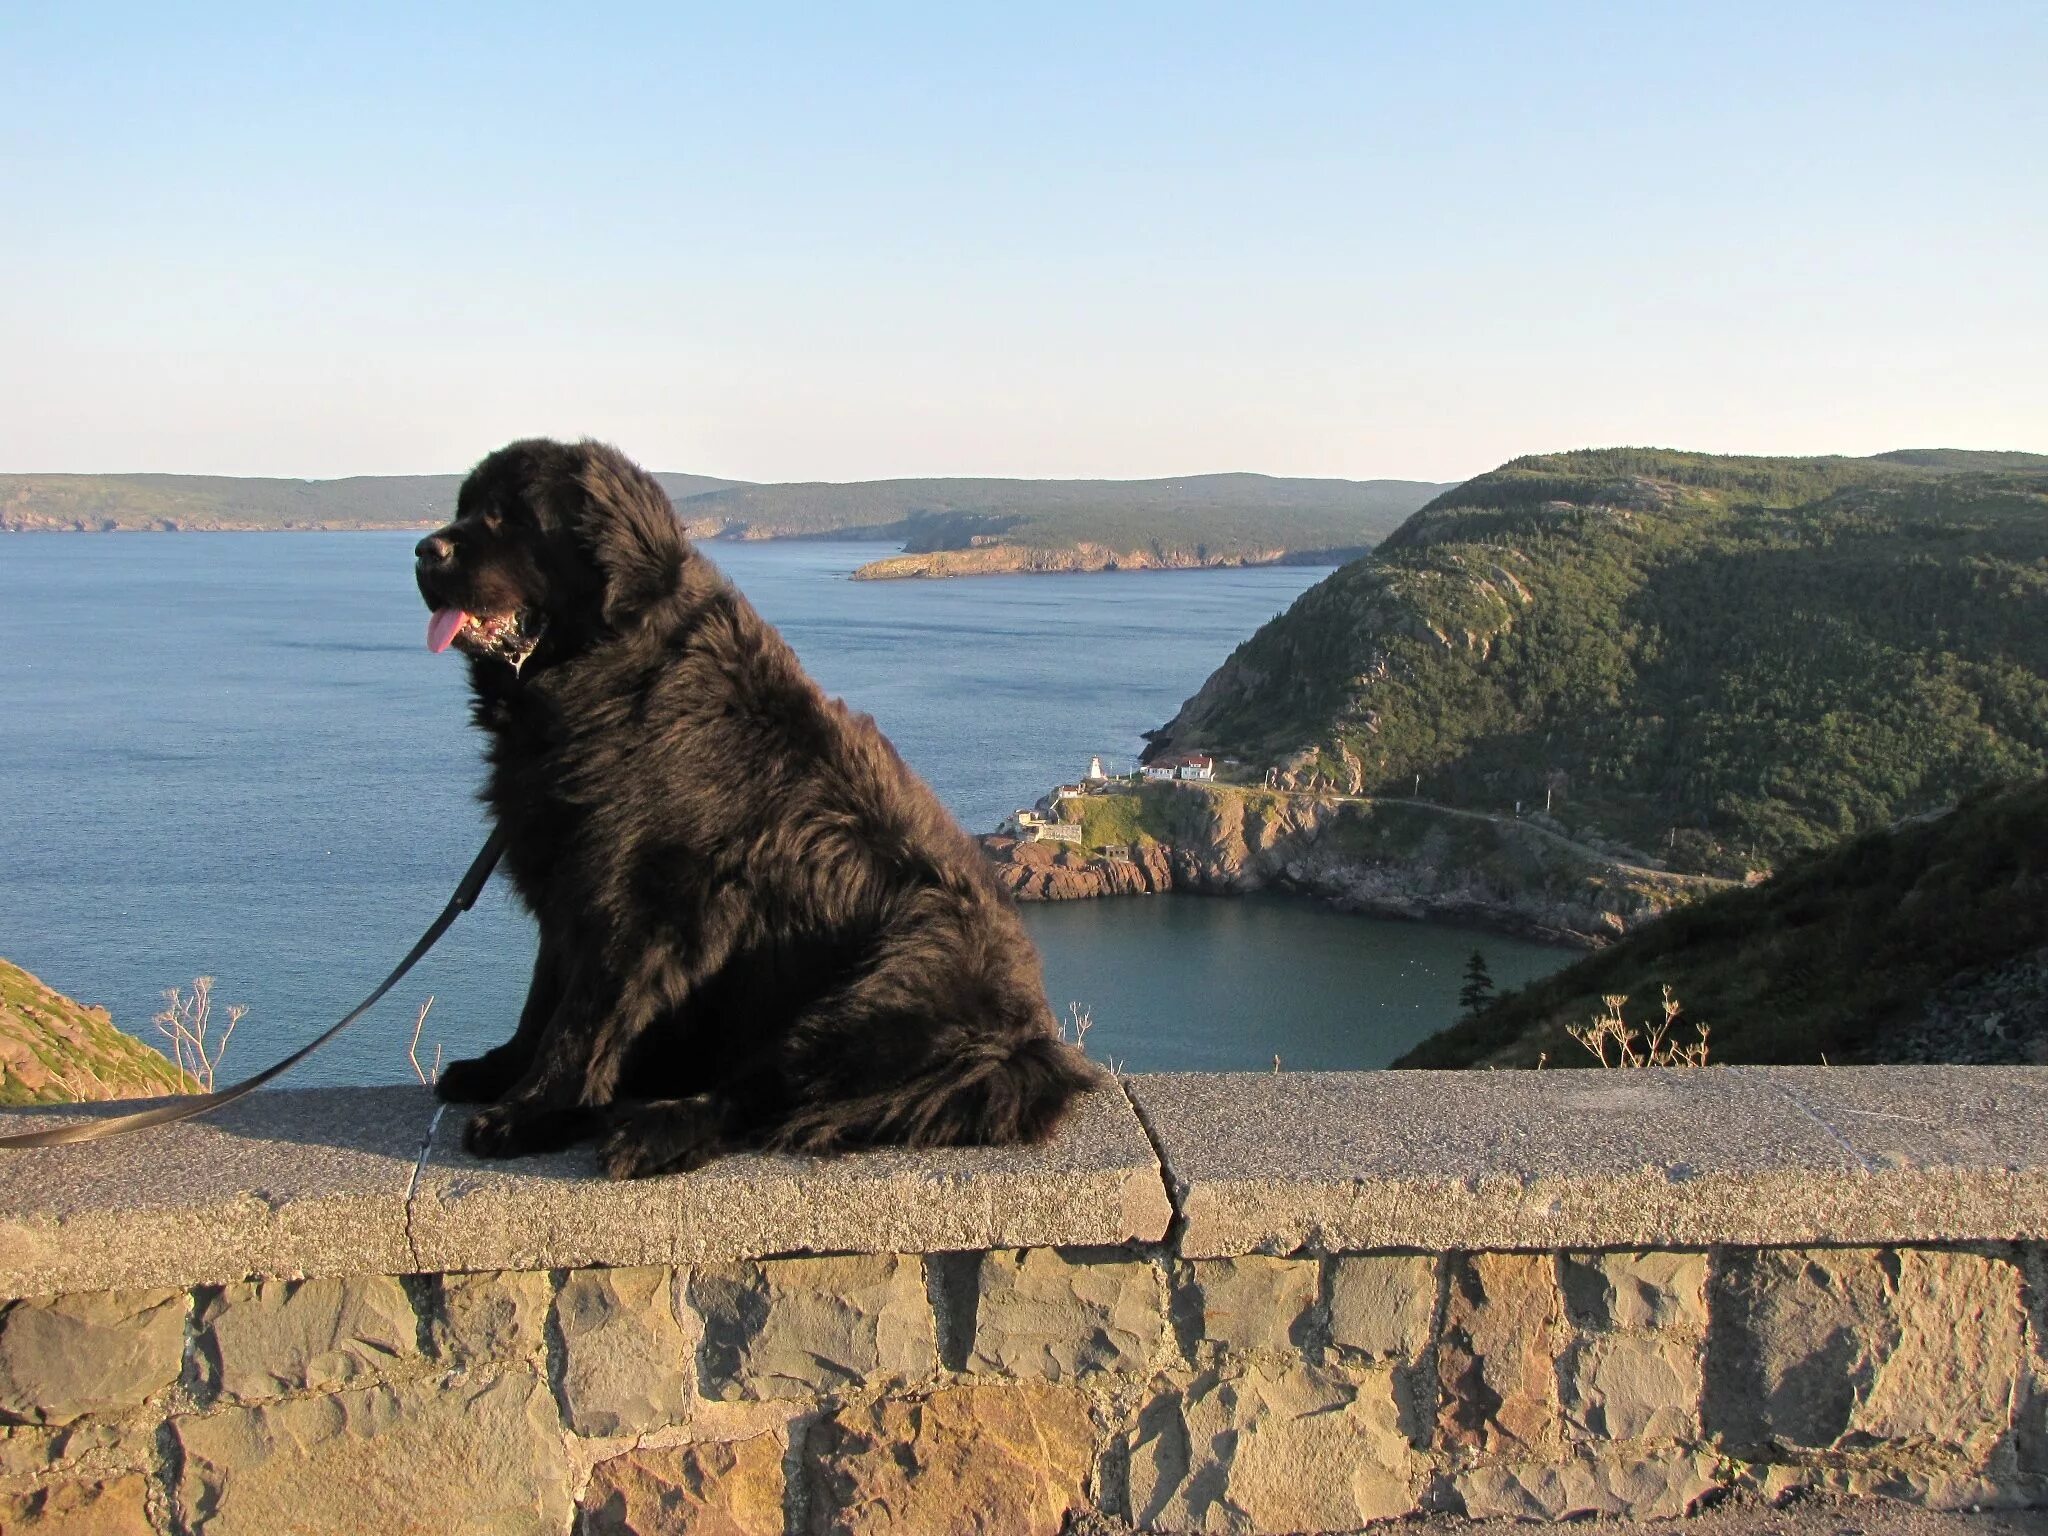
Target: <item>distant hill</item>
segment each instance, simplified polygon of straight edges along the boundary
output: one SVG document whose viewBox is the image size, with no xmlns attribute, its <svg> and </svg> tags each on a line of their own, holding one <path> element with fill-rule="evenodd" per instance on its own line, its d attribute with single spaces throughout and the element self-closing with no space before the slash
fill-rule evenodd
<svg viewBox="0 0 2048 1536">
<path fill-rule="evenodd" d="M 995 570 L 1145 568 L 1343 560 L 1367 549 L 1445 487 L 1431 482 L 1294 479 L 1230 473 L 1143 482 L 945 479 L 756 485 L 695 475 L 657 474 L 694 537 L 751 539 L 839 537 L 902 541 L 906 563 L 876 562 L 863 576 L 972 574 Z M 449 516 L 461 476 L 362 477 L 324 481 L 161 475 L 64 475 L 0 474 L 0 531 L 67 531 L 353 529 L 432 527 Z"/>
<path fill-rule="evenodd" d="M 1794 862 L 1761 886 L 1713 896 L 1674 913 L 1561 972 L 1532 984 L 1432 1037 L 1394 1064 L 1403 1067 L 1533 1066 L 1545 1053 L 1553 1066 L 1592 1066 L 1592 1057 L 1565 1032 L 1602 1011 L 1602 996 L 1627 994 L 1632 1024 L 1656 1012 L 1661 986 L 1669 985 L 1685 1011 L 1674 1038 L 1694 1039 L 1688 1019 L 1709 1025 L 1710 1062 L 2048 1061 L 2048 782 L 1982 792 L 1949 814 L 1875 832 Z"/>
<path fill-rule="evenodd" d="M 1562 829 L 1648 851 L 1678 870 L 1734 875 L 1949 802 L 1978 785 L 2048 773 L 2048 456 L 1926 449 L 1870 458 L 1746 458 L 1619 448 L 1521 458 L 1437 497 L 1364 558 L 1336 571 L 1242 645 L 1152 740 L 1149 754 L 1202 748 L 1272 770 L 1277 785 L 1408 795 L 1470 809 L 1552 811 Z"/>
<path fill-rule="evenodd" d="M 1253 474 L 1219 474 L 1144 481 L 1068 481 L 946 479 L 738 486 L 691 497 L 678 507 L 695 531 L 748 538 L 859 536 L 904 540 L 906 557 L 866 568 L 864 576 L 970 574 L 996 570 L 1136 568 L 1348 558 L 1370 547 L 1445 487 L 1427 482 L 1279 478 Z"/>
<path fill-rule="evenodd" d="M 462 475 L 370 476 L 325 480 L 143 474 L 0 474 L 0 531 L 155 531 L 356 530 L 437 526 L 450 516 Z M 722 489 L 738 482 L 687 474 L 658 474 L 671 499 Z"/>
<path fill-rule="evenodd" d="M 0 1105 L 67 1102 L 171 1094 L 193 1091 L 169 1060 L 117 1028 L 105 1010 L 87 1007 L 55 991 L 19 967 L 0 959 Z"/>
</svg>

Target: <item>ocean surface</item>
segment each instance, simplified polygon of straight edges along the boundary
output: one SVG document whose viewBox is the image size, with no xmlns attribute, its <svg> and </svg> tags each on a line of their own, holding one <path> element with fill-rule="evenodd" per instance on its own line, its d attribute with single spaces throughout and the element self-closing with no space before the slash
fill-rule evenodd
<svg viewBox="0 0 2048 1536">
<path fill-rule="evenodd" d="M 438 909 L 485 835 L 474 794 L 481 768 L 459 658 L 426 652 L 407 533 L 7 536 L 0 551 L 0 953 L 147 1038 L 164 988 L 212 974 L 218 1000 L 249 1005 L 222 1080 L 265 1065 L 325 1026 L 379 979 Z M 1318 567 L 852 583 L 846 574 L 891 547 L 835 541 L 706 545 L 829 690 L 871 713 L 971 830 L 984 830 L 1099 756 L 1116 772 L 1238 642 L 1326 573 Z M 1378 1067 L 1452 1018 L 1464 959 L 1478 947 L 1503 987 L 1557 969 L 1570 953 L 1471 930 L 1347 917 L 1303 900 L 1158 897 L 1027 907 L 1055 1006 L 1087 1009 L 1091 1053 L 1137 1070 Z M 525 989 L 533 942 L 531 923 L 496 884 L 393 996 L 288 1082 L 371 1083 L 408 1080 L 412 1017 L 431 993 L 421 1054 L 470 1055 L 507 1034 Z"/>
</svg>

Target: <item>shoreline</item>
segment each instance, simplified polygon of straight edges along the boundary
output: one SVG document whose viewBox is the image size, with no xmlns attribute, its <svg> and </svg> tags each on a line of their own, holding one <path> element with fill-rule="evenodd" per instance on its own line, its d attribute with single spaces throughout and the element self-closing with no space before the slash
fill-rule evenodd
<svg viewBox="0 0 2048 1536">
<path fill-rule="evenodd" d="M 1167 782 L 1067 798 L 1061 811 L 1087 825 L 1140 829 L 1070 842 L 988 834 L 977 839 L 1001 884 L 1020 903 L 1176 893 L 1227 896 L 1274 890 L 1313 897 L 1341 911 L 1379 917 L 1479 926 L 1518 938 L 1585 950 L 1598 949 L 1694 898 L 1732 884 L 1631 864 L 1531 823 L 1420 802 L 1327 797 L 1214 783 Z M 1098 849 L 1113 842 L 1129 851 L 1125 857 L 1105 858 Z"/>
<path fill-rule="evenodd" d="M 1584 955 L 1606 948 L 1613 941 L 1540 924 L 1518 915 L 1478 906 L 1447 905 L 1418 907 L 1410 904 L 1360 902 L 1281 879 L 1266 884 L 1238 889 L 1207 887 L 1119 890 L 1057 894 L 1011 893 L 1020 904 L 1035 906 L 1097 901 L 1110 902 L 1150 898 L 1200 900 L 1274 899 L 1304 903 L 1345 915 L 1374 920 L 1480 931 Z"/>
</svg>

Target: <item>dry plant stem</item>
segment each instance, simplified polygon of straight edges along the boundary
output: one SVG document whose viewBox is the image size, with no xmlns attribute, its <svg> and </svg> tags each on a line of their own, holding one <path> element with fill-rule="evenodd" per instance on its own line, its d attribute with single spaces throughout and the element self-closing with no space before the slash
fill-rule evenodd
<svg viewBox="0 0 2048 1536">
<path fill-rule="evenodd" d="M 436 1043 L 431 1071 L 422 1067 L 418 1054 L 418 1047 L 425 1020 L 435 1001 L 435 997 L 430 994 L 418 1010 L 408 1050 L 409 1061 L 420 1083 L 431 1086 L 437 1083 L 441 1057 L 441 1045 Z"/>
<path fill-rule="evenodd" d="M 1088 1033 L 1093 1027 L 1092 1012 L 1077 1002 L 1070 1002 L 1067 1017 L 1059 1026 L 1059 1035 L 1064 1040 L 1069 1040 L 1078 1049 L 1085 1050 L 1085 1041 Z"/>
<path fill-rule="evenodd" d="M 212 976 L 195 977 L 189 995 L 176 987 L 165 990 L 166 1007 L 151 1019 L 158 1031 L 171 1042 L 173 1060 L 188 1091 L 213 1092 L 217 1068 L 223 1060 L 234 1031 L 248 1010 L 245 1004 L 228 1005 L 225 1027 L 216 1038 L 212 1037 Z"/>
<path fill-rule="evenodd" d="M 1662 1018 L 1638 1030 L 1625 1019 L 1626 995 L 1603 995 L 1604 1012 L 1594 1016 L 1583 1026 L 1567 1026 L 1568 1033 L 1594 1055 L 1603 1068 L 1704 1066 L 1708 1063 L 1710 1031 L 1705 1024 L 1694 1024 L 1697 1039 L 1688 1045 L 1667 1039 L 1671 1030 L 1678 1022 L 1683 1008 L 1667 984 L 1662 989 Z M 1609 1059 L 1610 1044 L 1615 1058 Z"/>
</svg>

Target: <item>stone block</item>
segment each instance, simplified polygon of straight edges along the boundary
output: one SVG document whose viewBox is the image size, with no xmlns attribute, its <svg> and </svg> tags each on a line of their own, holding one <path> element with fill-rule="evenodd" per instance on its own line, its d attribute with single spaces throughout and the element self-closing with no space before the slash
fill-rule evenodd
<svg viewBox="0 0 2048 1536">
<path fill-rule="evenodd" d="M 32 1426 L 8 1425 L 0 1428 L 0 1480 L 30 1477 L 55 1464 L 60 1459 L 63 1430 Z"/>
<path fill-rule="evenodd" d="M 1579 1328 L 1598 1331 L 1677 1329 L 1703 1334 L 1707 1323 L 1705 1292 L 1708 1262 L 1703 1252 L 1614 1252 L 1565 1254 L 1561 1261 L 1560 1278 L 1570 1320 Z"/>
<path fill-rule="evenodd" d="M 1699 1406 L 1703 1388 L 1700 1347 L 1696 1337 L 1673 1332 L 1594 1335 L 1575 1344 L 1560 1364 L 1562 1406 L 1568 1423 L 1582 1435 L 1609 1440 L 1696 1440 L 1700 1430 Z"/>
<path fill-rule="evenodd" d="M 217 1363 L 217 1388 L 230 1401 L 254 1402 L 304 1390 L 328 1391 L 373 1379 L 394 1363 L 418 1357 L 418 1320 L 405 1289 L 393 1278 L 378 1276 L 302 1280 L 269 1280 L 228 1286 L 204 1305 L 199 1321 Z"/>
<path fill-rule="evenodd" d="M 1294 1354 L 1304 1346 L 1317 1296 L 1320 1266 L 1314 1259 L 1287 1259 L 1253 1255 L 1227 1259 L 1197 1260 L 1187 1265 L 1197 1338 L 1227 1350 Z"/>
<path fill-rule="evenodd" d="M 1552 1255 L 1484 1253 L 1453 1258 L 1447 1308 L 1437 1355 L 1440 1391 L 1437 1428 L 1446 1448 L 1519 1456 L 1556 1450 L 1561 1433 L 1556 1362 L 1566 1342 L 1562 1303 Z"/>
<path fill-rule="evenodd" d="M 1253 1361 L 1226 1373 L 1206 1372 L 1185 1389 L 1165 1391 L 1142 1409 L 1129 1455 L 1129 1516 L 1143 1529 L 1264 1533 L 1347 1530 L 1416 1511 L 1426 1465 L 1413 1452 L 1403 1427 L 1392 1371 L 1341 1371 L 1298 1365 L 1284 1367 Z"/>
<path fill-rule="evenodd" d="M 1897 1343 L 1897 1327 L 1889 1308 L 1888 1253 L 1873 1249 L 1731 1251 L 1716 1271 L 1711 1302 L 1716 1328 L 1708 1359 L 1706 1429 L 1738 1453 L 1761 1453 L 1773 1442 L 1792 1449 L 1830 1449 L 1846 1435 L 1858 1401 L 1868 1393 L 1879 1362 Z"/>
<path fill-rule="evenodd" d="M 13 1426 L 0 1429 L 0 1480 L 34 1478 L 51 1471 L 87 1480 L 154 1467 L 158 1454 L 154 1415 L 146 1413 L 109 1419 L 85 1418 L 62 1426 Z"/>
<path fill-rule="evenodd" d="M 693 1357 L 699 1333 L 682 1297 L 686 1276 L 662 1266 L 573 1272 L 565 1278 L 554 1306 L 562 1350 L 558 1391 L 569 1426 L 582 1435 L 638 1434 L 688 1419 L 692 1401 Z"/>
<path fill-rule="evenodd" d="M 1702 1453 L 1676 1452 L 1647 1456 L 1610 1453 L 1561 1462 L 1484 1464 L 1463 1468 L 1452 1475 L 1452 1487 L 1469 1518 L 1557 1521 L 1597 1516 L 1636 1520 L 1676 1518 L 1686 1515 L 1695 1503 L 1718 1488 L 1714 1459 Z"/>
<path fill-rule="evenodd" d="M 596 1463 L 581 1503 L 583 1536 L 785 1536 L 784 1444 L 779 1437 L 765 1434 L 738 1441 L 691 1444 L 637 1450 Z"/>
<path fill-rule="evenodd" d="M 1851 1432 L 1887 1441 L 1926 1440 L 1984 1455 L 2012 1431 L 2027 1375 L 2027 1323 L 2020 1272 L 2008 1258 L 1958 1251 L 1909 1249 L 1896 1253 L 1897 1271 L 1890 1303 L 1898 1326 L 1897 1343 L 1881 1363 L 1869 1392 L 1852 1417 Z"/>
<path fill-rule="evenodd" d="M 175 1383 L 181 1372 L 189 1297 L 175 1290 L 84 1292 L 17 1302 L 0 1313 L 0 1419 L 33 1424 L 64 1424 L 88 1414 L 136 1406 Z"/>
<path fill-rule="evenodd" d="M 0 1494 L 0 1531 L 15 1536 L 152 1536 L 155 1529 L 149 1518 L 147 1506 L 148 1481 L 138 1472 L 101 1480 L 58 1479 L 25 1493 Z"/>
<path fill-rule="evenodd" d="M 185 1287 L 267 1276 L 398 1274 L 419 1270 L 406 1231 L 406 1194 L 435 1105 L 423 1086 L 303 1090 L 266 1090 L 199 1119 L 158 1127 L 145 1134 L 51 1148 L 0 1152 L 0 1295 L 24 1296 L 130 1287 Z M 20 1130 L 132 1112 L 139 1100 L 0 1112 L 0 1130 Z"/>
<path fill-rule="evenodd" d="M 1709 1363 L 1707 1427 L 1734 1450 L 1753 1453 L 1772 1442 L 1795 1449 L 1824 1450 L 1875 1440 L 1920 1440 L 1951 1447 L 1972 1463 L 1987 1458 L 2018 1423 L 2026 1368 L 2026 1324 L 2019 1270 L 2005 1257 L 1958 1251 L 1833 1249 L 1732 1253 L 1718 1276 L 1714 1296 L 1716 1327 Z"/>
<path fill-rule="evenodd" d="M 1163 1238 L 1172 1214 L 1151 1144 L 1124 1093 L 1113 1087 L 1083 1095 L 1051 1141 L 1035 1146 L 873 1150 L 826 1158 L 757 1153 L 728 1156 L 686 1174 L 623 1182 L 605 1179 L 590 1147 L 508 1161 L 476 1160 L 460 1144 L 467 1116 L 454 1108 L 440 1121 L 410 1207 L 416 1269 L 557 1269 L 589 1266 L 722 1263 L 770 1255 L 971 1251 L 1010 1247 L 1112 1245 Z"/>
<path fill-rule="evenodd" d="M 937 1371 L 935 1319 L 927 1299 L 922 1264 L 915 1255 L 879 1254 L 845 1257 L 776 1259 L 697 1268 L 689 1278 L 688 1299 L 704 1322 L 699 1357 L 700 1389 L 705 1396 L 728 1400 L 797 1397 L 920 1380 Z"/>
<path fill-rule="evenodd" d="M 517 1360 L 530 1357 L 542 1347 L 552 1290 L 549 1274 L 528 1270 L 441 1275 L 439 1305 L 433 1328 L 434 1346 L 442 1358 L 456 1365 Z"/>
<path fill-rule="evenodd" d="M 2024 1477 L 2039 1480 L 2039 1485 L 2048 1490 L 2048 1247 L 2029 1245 L 2015 1251 L 2017 1260 L 2021 1263 L 2024 1285 L 2029 1304 L 2029 1333 L 2032 1346 L 2029 1358 L 2026 1389 L 2018 1412 L 2014 1440 L 2018 1469 Z"/>
<path fill-rule="evenodd" d="M 571 1521 L 569 1460 L 552 1396 L 537 1372 L 516 1369 L 482 1383 L 458 1378 L 369 1387 L 172 1420 L 182 1466 L 176 1495 L 185 1523 L 212 1536 L 315 1536 L 356 1531 L 401 1536 L 561 1536 Z"/>
<path fill-rule="evenodd" d="M 1126 1258 L 1067 1254 L 1049 1248 L 989 1252 L 980 1258 L 972 1349 L 966 1365 L 971 1372 L 1066 1381 L 1099 1372 L 1145 1371 L 1166 1327 L 1163 1277 L 1158 1265 Z"/>
<path fill-rule="evenodd" d="M 1184 1221 L 1180 1251 L 1186 1258 L 1384 1250 L 1671 1249 L 1725 1244 L 1914 1243 L 2048 1237 L 2048 1068 L 1740 1068 L 1712 1070 L 1159 1074 L 1126 1081 L 1157 1142 Z"/>
<path fill-rule="evenodd" d="M 822 1422 L 809 1437 L 814 1530 L 825 1536 L 890 1536 L 899 1532 L 944 1532 L 951 1536 L 1057 1536 L 1071 1512 L 1085 1507 L 1085 1488 L 1095 1454 L 1096 1430 L 1085 1395 L 1073 1388 L 1027 1383 L 946 1387 L 921 1398 L 880 1400 L 841 1409 Z"/>
<path fill-rule="evenodd" d="M 1377 1359 L 1415 1360 L 1428 1343 L 1434 1322 L 1438 1287 L 1438 1259 L 1432 1255 L 1365 1255 L 1340 1257 L 1331 1263 L 1329 1287 L 1329 1318 L 1331 1342 L 1338 1347 Z"/>
</svg>

